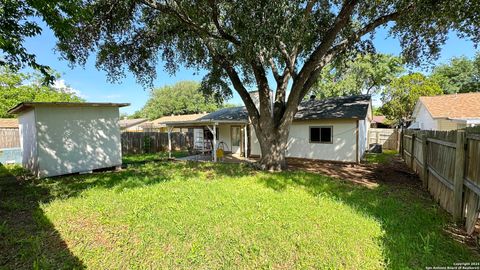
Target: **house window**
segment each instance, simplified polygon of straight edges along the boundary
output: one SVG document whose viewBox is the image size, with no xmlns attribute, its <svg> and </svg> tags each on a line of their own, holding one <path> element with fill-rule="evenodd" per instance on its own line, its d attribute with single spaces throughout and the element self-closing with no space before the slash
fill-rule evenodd
<svg viewBox="0 0 480 270">
<path fill-rule="evenodd" d="M 313 143 L 332 143 L 333 141 L 333 128 L 331 127 L 310 127 L 310 142 Z"/>
</svg>

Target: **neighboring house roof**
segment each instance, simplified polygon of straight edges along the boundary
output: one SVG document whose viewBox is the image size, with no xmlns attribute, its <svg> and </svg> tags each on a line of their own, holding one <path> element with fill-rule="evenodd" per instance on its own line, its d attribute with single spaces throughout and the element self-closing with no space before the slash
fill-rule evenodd
<svg viewBox="0 0 480 270">
<path fill-rule="evenodd" d="M 305 101 L 300 104 L 297 112 L 294 118 L 296 120 L 332 119 L 338 118 L 359 119 L 363 119 L 367 117 L 369 108 L 371 101 L 371 96 L 367 95 L 357 95 L 355 96 L 350 96 L 333 98 L 321 100 L 311 100 Z"/>
<path fill-rule="evenodd" d="M 19 126 L 18 120 L 15 118 L 0 118 L 0 128 L 18 128 Z"/>
<path fill-rule="evenodd" d="M 384 123 L 386 119 L 386 117 L 382 115 L 376 115 L 372 117 L 372 123 Z"/>
<path fill-rule="evenodd" d="M 199 114 L 194 114 L 176 115 L 166 116 L 150 121 L 143 123 L 141 126 L 145 128 L 158 128 L 165 127 L 167 123 L 178 122 L 190 121 L 194 121 L 199 119 L 204 116 L 208 114 L 206 113 L 197 113 Z"/>
<path fill-rule="evenodd" d="M 480 92 L 476 92 L 474 93 L 465 93 L 434 96 L 426 97 L 428 96 L 420 97 L 419 101 L 424 105 L 429 112 L 433 118 L 467 119 L 480 118 Z"/>
<path fill-rule="evenodd" d="M 144 118 L 141 118 L 137 119 L 123 119 L 119 120 L 119 124 L 122 129 L 125 129 L 130 127 L 135 126 L 142 123 L 147 121 L 148 120 Z"/>
<path fill-rule="evenodd" d="M 13 114 L 17 114 L 35 107 L 122 107 L 129 106 L 129 103 L 104 103 L 84 102 L 22 102 L 17 105 L 13 108 L 8 111 L 8 113 Z"/>
</svg>

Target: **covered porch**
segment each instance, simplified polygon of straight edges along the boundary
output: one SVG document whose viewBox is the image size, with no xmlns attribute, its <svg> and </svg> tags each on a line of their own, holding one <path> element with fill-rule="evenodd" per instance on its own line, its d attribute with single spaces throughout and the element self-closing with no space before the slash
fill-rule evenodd
<svg viewBox="0 0 480 270">
<path fill-rule="evenodd" d="M 189 151 L 191 155 L 180 159 L 182 160 L 224 162 L 236 163 L 250 161 L 248 157 L 249 149 L 249 125 L 248 120 L 225 120 L 203 119 L 188 121 L 170 122 L 166 124 L 168 136 L 168 145 L 169 157 L 171 157 L 172 147 L 171 134 L 174 128 L 186 128 L 193 129 L 194 139 L 193 145 Z"/>
</svg>

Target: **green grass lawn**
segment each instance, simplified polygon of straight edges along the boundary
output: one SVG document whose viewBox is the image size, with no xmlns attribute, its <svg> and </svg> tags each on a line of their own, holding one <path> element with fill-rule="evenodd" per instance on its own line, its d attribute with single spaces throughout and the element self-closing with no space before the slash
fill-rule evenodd
<svg viewBox="0 0 480 270">
<path fill-rule="evenodd" d="M 383 150 L 382 153 L 367 153 L 366 156 L 366 162 L 368 163 L 377 164 L 381 164 L 388 163 L 393 156 L 399 153 L 395 150 Z"/>
<path fill-rule="evenodd" d="M 157 153 L 149 153 L 138 155 L 129 155 L 123 156 L 123 164 L 141 163 L 157 161 L 162 161 L 168 159 L 169 156 L 168 152 L 159 152 Z M 189 155 L 187 151 L 172 151 L 172 155 L 171 153 L 172 158 L 178 158 L 185 157 Z"/>
<path fill-rule="evenodd" d="M 244 269 L 270 268 L 279 269 L 299 268 L 332 269 L 416 269 L 428 266 L 450 266 L 455 262 L 479 261 L 480 257 L 463 245 L 454 241 L 443 229 L 449 224 L 449 216 L 436 205 L 423 190 L 410 186 L 394 184 L 368 188 L 316 174 L 294 171 L 278 173 L 257 172 L 244 165 L 161 161 L 142 164 L 133 163 L 123 171 L 38 180 L 24 180 L 17 186 L 1 185 L 0 212 L 5 221 L 0 224 L 0 267 L 51 269 L 65 268 L 116 269 L 163 269 L 170 268 L 196 269 L 237 268 Z"/>
</svg>

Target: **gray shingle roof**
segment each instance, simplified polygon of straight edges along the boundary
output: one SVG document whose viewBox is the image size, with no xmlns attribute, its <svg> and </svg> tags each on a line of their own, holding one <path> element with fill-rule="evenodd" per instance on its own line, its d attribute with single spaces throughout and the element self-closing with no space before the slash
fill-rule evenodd
<svg viewBox="0 0 480 270">
<path fill-rule="evenodd" d="M 339 97 L 321 100 L 312 100 L 301 102 L 294 119 L 297 120 L 334 119 L 336 118 L 363 119 L 367 116 L 369 104 L 372 98 L 368 95 L 360 95 L 356 96 Z M 199 120 L 203 120 L 220 121 L 225 120 L 240 121 L 244 121 L 248 120 L 248 113 L 245 107 L 234 107 L 232 108 L 226 108 L 211 113 L 198 119 Z"/>
<path fill-rule="evenodd" d="M 233 107 L 231 108 L 224 108 L 206 115 L 198 119 L 199 120 L 225 121 L 248 121 L 248 113 L 245 107 Z"/>
<path fill-rule="evenodd" d="M 321 100 L 311 100 L 302 102 L 299 106 L 294 119 L 297 120 L 330 119 L 339 118 L 348 118 L 363 119 L 367 116 L 369 105 L 371 101 L 371 96 L 367 95 L 359 95 L 355 96 L 350 96 L 333 98 Z"/>
</svg>

